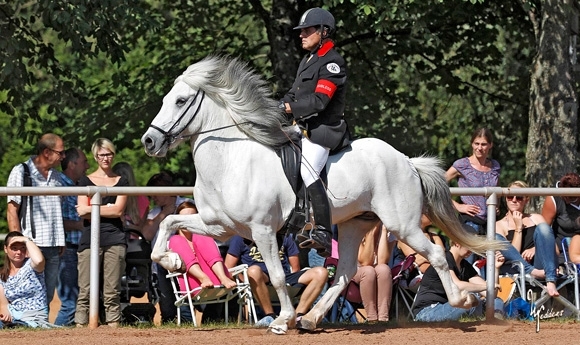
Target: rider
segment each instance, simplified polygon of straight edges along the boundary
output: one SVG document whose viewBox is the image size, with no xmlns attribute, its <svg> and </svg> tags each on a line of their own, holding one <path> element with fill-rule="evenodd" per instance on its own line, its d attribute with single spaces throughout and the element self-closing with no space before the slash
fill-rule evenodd
<svg viewBox="0 0 580 345">
<path fill-rule="evenodd" d="M 332 235 L 331 230 L 331 215 L 329 202 L 324 185 L 320 178 L 320 172 L 324 169 L 330 151 L 340 149 L 350 137 L 346 123 L 343 118 L 345 105 L 346 83 L 346 72 L 345 61 L 334 48 L 334 43 L 330 37 L 335 32 L 335 20 L 331 13 L 321 8 L 311 8 L 304 13 L 294 30 L 299 30 L 303 49 L 310 51 L 301 61 L 292 87 L 280 102 L 280 108 L 291 114 L 303 133 L 301 174 L 312 203 L 315 224 L 309 234 L 299 233 L 300 247 L 314 247 L 322 257 L 330 256 Z"/>
</svg>

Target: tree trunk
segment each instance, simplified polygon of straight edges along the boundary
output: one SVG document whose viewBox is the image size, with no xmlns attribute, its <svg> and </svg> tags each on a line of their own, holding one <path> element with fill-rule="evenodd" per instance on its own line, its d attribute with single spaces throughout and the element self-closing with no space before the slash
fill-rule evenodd
<svg viewBox="0 0 580 345">
<path fill-rule="evenodd" d="M 258 0 L 251 0 L 253 8 L 264 21 L 268 39 L 271 48 L 269 54 L 269 59 L 272 64 L 272 70 L 274 74 L 272 80 L 274 97 L 281 97 L 291 88 L 301 57 L 302 51 L 299 43 L 298 32 L 292 29 L 297 25 L 301 14 L 305 6 L 304 1 L 288 0 L 274 0 L 272 3 L 271 13 L 262 7 L 262 2 Z"/>
<path fill-rule="evenodd" d="M 563 174 L 577 171 L 577 98 L 574 87 L 573 68 L 570 45 L 572 33 L 570 27 L 572 16 L 578 16 L 577 12 L 571 10 L 573 0 L 546 0 L 541 2 L 541 10 L 540 17 L 534 19 L 539 21 L 539 31 L 537 35 L 537 53 L 532 64 L 531 73 L 529 121 L 529 131 L 526 158 L 527 163 L 526 178 L 531 187 L 553 187 Z M 535 197 L 530 207 L 536 212 L 540 210 L 542 202 Z"/>
</svg>

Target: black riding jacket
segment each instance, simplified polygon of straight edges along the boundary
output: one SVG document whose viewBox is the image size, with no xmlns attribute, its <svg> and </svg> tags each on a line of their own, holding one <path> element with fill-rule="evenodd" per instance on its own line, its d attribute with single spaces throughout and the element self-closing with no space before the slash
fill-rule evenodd
<svg viewBox="0 0 580 345">
<path fill-rule="evenodd" d="M 346 124 L 343 119 L 345 106 L 347 73 L 344 60 L 335 49 L 333 41 L 327 41 L 317 50 L 306 55 L 300 63 L 294 83 L 289 92 L 283 97 L 283 101 L 290 104 L 292 114 L 298 125 L 307 131 L 309 137 L 313 142 L 328 148 L 334 149 L 341 144 L 343 136 L 347 130 Z"/>
</svg>

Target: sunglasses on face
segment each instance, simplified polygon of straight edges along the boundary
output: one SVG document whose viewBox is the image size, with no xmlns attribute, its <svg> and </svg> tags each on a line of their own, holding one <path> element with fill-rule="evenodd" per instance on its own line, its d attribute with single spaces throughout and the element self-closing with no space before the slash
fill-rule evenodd
<svg viewBox="0 0 580 345">
<path fill-rule="evenodd" d="M 524 200 L 524 196 L 508 196 L 507 195 L 506 200 L 511 201 L 515 201 L 520 202 Z"/>
</svg>

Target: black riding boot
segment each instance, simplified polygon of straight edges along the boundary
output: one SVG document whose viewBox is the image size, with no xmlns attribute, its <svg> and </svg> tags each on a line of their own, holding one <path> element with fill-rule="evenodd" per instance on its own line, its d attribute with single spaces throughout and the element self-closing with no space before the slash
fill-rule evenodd
<svg viewBox="0 0 580 345">
<path fill-rule="evenodd" d="M 319 179 L 307 188 L 308 196 L 309 194 L 312 204 L 315 226 L 309 231 L 309 237 L 304 240 L 305 236 L 298 236 L 298 239 L 302 241 L 299 245 L 300 247 L 304 248 L 308 247 L 316 249 L 319 255 L 323 257 L 331 256 L 332 244 L 331 213 L 330 206 L 324 185 L 320 179 Z"/>
</svg>

